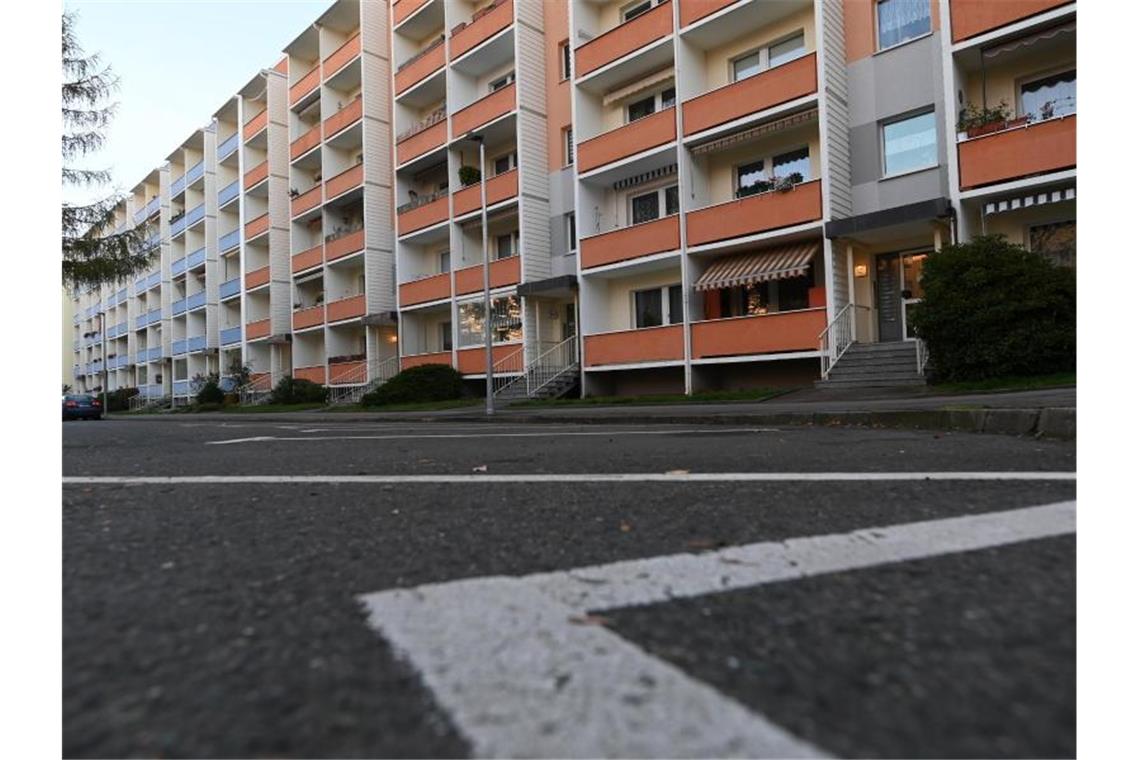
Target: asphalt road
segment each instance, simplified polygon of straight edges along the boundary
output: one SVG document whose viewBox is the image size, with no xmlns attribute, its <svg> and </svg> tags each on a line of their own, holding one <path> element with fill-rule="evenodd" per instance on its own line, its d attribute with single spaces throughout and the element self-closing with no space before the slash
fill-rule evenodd
<svg viewBox="0 0 1140 760">
<path fill-rule="evenodd" d="M 463 719 L 366 620 L 361 595 L 490 576 L 514 576 L 1008 511 L 1076 498 L 1072 480 L 942 480 L 639 482 L 569 482 L 553 477 L 547 482 L 423 483 L 69 483 L 64 487 L 63 742 L 66 756 L 469 756 L 475 750 Z M 1075 539 L 1059 536 L 607 611 L 602 625 L 640 648 L 828 754 L 859 756 L 1071 756 L 1075 750 Z M 1075 468 L 1074 444 L 988 435 L 849 429 L 727 429 L 453 424 L 220 422 L 197 418 L 66 423 L 63 438 L 64 476 L 273 475 L 419 475 L 490 474 L 703 473 L 1072 472 Z"/>
</svg>

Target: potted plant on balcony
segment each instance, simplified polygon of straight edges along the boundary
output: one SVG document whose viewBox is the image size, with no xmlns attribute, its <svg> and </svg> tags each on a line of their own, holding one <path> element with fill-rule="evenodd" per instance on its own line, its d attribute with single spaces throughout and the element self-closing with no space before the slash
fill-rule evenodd
<svg viewBox="0 0 1140 760">
<path fill-rule="evenodd" d="M 325 296 L 323 291 L 317 293 L 314 299 L 314 306 L 318 306 L 323 304 Z"/>
<path fill-rule="evenodd" d="M 458 171 L 458 176 L 461 183 L 465 188 L 479 182 L 481 179 L 481 171 L 478 167 L 467 165 L 462 165 Z"/>
<path fill-rule="evenodd" d="M 1029 117 L 1025 116 L 1011 119 L 1011 110 L 1006 101 L 1002 100 L 997 105 L 979 107 L 972 103 L 968 104 L 961 114 L 958 123 L 959 139 L 963 139 L 962 134 L 968 139 L 988 134 L 1028 123 Z"/>
<path fill-rule="evenodd" d="M 785 176 L 775 178 L 771 181 L 772 189 L 782 192 L 787 192 L 791 190 L 797 185 L 805 181 L 801 172 L 793 172 Z"/>
</svg>

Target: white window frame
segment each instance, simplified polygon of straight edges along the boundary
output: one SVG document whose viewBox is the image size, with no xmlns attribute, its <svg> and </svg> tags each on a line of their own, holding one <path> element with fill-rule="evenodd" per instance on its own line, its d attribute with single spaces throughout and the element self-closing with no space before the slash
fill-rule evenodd
<svg viewBox="0 0 1140 760">
<path fill-rule="evenodd" d="M 760 155 L 755 155 L 747 160 L 733 166 L 733 184 L 732 191 L 735 198 L 741 188 L 740 181 L 740 170 L 746 166 L 759 162 L 763 162 L 763 179 L 772 180 L 776 164 L 776 158 L 791 153 L 807 149 L 808 154 L 809 170 L 804 176 L 800 184 L 807 183 L 816 179 L 811 170 L 811 163 L 812 153 L 810 144 L 799 144 L 792 147 L 785 147 L 778 150 Z"/>
<path fill-rule="evenodd" d="M 683 288 L 682 283 L 676 282 L 660 286 L 656 286 L 631 290 L 629 295 L 630 301 L 630 321 L 631 329 L 652 329 L 656 327 L 666 327 L 671 325 L 683 323 Z M 637 323 L 637 294 L 646 293 L 658 290 L 661 294 L 662 316 L 662 324 L 658 326 L 639 327 Z M 674 287 L 682 288 L 682 312 L 675 323 L 672 319 L 669 291 Z"/>
<path fill-rule="evenodd" d="M 1017 117 L 1025 116 L 1022 90 L 1026 85 L 1030 85 L 1041 80 L 1047 79 L 1073 71 L 1075 79 L 1077 74 L 1077 67 L 1075 62 L 1070 65 L 1055 67 L 1045 71 L 1040 71 L 1030 75 L 1016 79 L 1014 83 L 1016 104 L 1015 105 L 1015 112 Z"/>
<path fill-rule="evenodd" d="M 494 93 L 509 86 L 515 82 L 515 72 L 512 68 L 512 70 L 492 80 L 488 84 L 489 93 Z"/>
<path fill-rule="evenodd" d="M 886 47 L 882 46 L 880 39 L 879 6 L 889 0 L 875 0 L 873 10 L 873 22 L 874 32 L 875 52 L 878 53 L 894 49 L 918 40 L 923 39 L 933 34 L 933 13 L 929 16 L 930 22 L 930 29 L 924 33 Z"/>
<path fill-rule="evenodd" d="M 803 42 L 803 47 L 800 55 L 777 66 L 782 66 L 809 54 L 807 47 L 807 36 L 805 30 L 801 28 L 792 33 L 776 39 L 732 57 L 728 62 L 728 79 L 730 84 L 744 80 L 763 73 L 773 68 L 771 61 L 770 49 L 776 46 L 800 36 Z M 755 73 L 738 79 L 734 76 L 736 63 L 752 56 L 757 56 L 758 69 Z"/>
<path fill-rule="evenodd" d="M 679 212 L 668 213 L 667 208 L 666 189 L 677 187 L 678 191 L 678 208 L 680 204 L 679 183 L 674 181 L 657 187 L 632 189 L 626 196 L 626 207 L 628 226 L 634 225 L 634 199 L 655 194 L 658 198 L 658 215 L 655 219 L 635 223 L 642 224 L 657 220 L 674 215 Z"/>
<path fill-rule="evenodd" d="M 490 167 L 492 170 L 496 170 L 492 176 L 498 176 L 517 169 L 517 151 L 513 149 L 499 154 L 489 159 Z M 504 158 L 508 158 L 509 168 L 501 172 L 497 171 L 496 162 Z"/>
<path fill-rule="evenodd" d="M 570 79 L 572 74 L 572 57 L 569 39 L 559 44 L 560 52 L 560 81 L 565 81 Z"/>
<path fill-rule="evenodd" d="M 621 7 L 619 12 L 621 19 L 621 23 L 627 23 L 648 12 L 666 0 L 634 0 L 634 2 L 629 3 Z M 642 6 L 647 6 L 646 8 L 633 16 L 628 16 L 629 12 Z"/>
<path fill-rule="evenodd" d="M 914 111 L 879 122 L 879 138 L 881 179 L 889 179 L 932 169 L 940 165 L 937 147 L 938 133 L 937 110 L 933 107 L 917 111 Z M 886 128 L 891 125 L 922 117 L 928 115 L 934 115 L 934 129 L 936 146 L 934 163 L 927 165 L 907 169 L 894 173 L 888 174 L 886 162 Z"/>
<path fill-rule="evenodd" d="M 451 265 L 450 250 L 448 249 L 436 251 L 436 257 L 440 274 L 445 274 L 451 272 Z M 446 267 L 443 263 L 446 256 Z"/>
<path fill-rule="evenodd" d="M 518 255 L 519 251 L 519 230 L 514 230 L 508 233 L 496 234 L 494 237 L 494 261 L 502 260 L 507 258 L 511 258 Z M 505 257 L 499 255 L 500 250 L 499 245 L 501 238 L 510 237 L 510 255 Z"/>
<path fill-rule="evenodd" d="M 564 223 L 567 239 L 568 255 L 577 254 L 576 219 L 575 212 L 569 212 L 564 215 Z"/>
<path fill-rule="evenodd" d="M 675 82 L 671 82 L 666 86 L 662 87 L 649 95 L 643 94 L 629 98 L 623 105 L 623 114 L 626 124 L 634 123 L 636 121 L 646 118 L 663 110 L 668 107 L 674 107 L 676 104 L 676 86 Z M 645 116 L 634 119 L 630 119 L 630 107 L 634 104 L 643 102 L 652 98 L 653 102 L 653 111 Z M 663 93 L 669 90 L 673 90 L 673 102 L 668 106 L 664 105 Z"/>
<path fill-rule="evenodd" d="M 566 126 L 563 130 L 564 166 L 573 166 L 575 162 L 575 147 L 572 126 Z"/>
</svg>

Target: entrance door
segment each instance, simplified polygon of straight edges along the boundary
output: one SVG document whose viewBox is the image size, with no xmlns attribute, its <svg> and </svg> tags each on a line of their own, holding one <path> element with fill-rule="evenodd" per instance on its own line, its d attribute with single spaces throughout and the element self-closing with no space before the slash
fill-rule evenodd
<svg viewBox="0 0 1140 760">
<path fill-rule="evenodd" d="M 879 254 L 876 258 L 875 296 L 878 315 L 879 342 L 889 342 L 903 340 L 902 304 L 900 284 L 899 253 Z"/>
</svg>

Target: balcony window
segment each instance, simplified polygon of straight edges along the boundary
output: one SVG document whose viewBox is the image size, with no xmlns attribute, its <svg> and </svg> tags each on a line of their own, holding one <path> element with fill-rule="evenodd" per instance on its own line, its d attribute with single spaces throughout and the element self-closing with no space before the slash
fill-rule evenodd
<svg viewBox="0 0 1140 760">
<path fill-rule="evenodd" d="M 806 146 L 796 150 L 773 156 L 771 160 L 772 171 L 771 176 L 765 171 L 766 159 L 759 159 L 736 167 L 736 197 L 741 198 L 783 187 L 798 184 L 811 177 L 810 151 Z"/>
<path fill-rule="evenodd" d="M 675 104 L 675 88 L 671 86 L 661 91 L 631 103 L 627 104 L 627 121 L 631 123 L 645 117 L 649 116 L 658 111 L 671 107 Z"/>
<path fill-rule="evenodd" d="M 504 75 L 491 81 L 489 85 L 489 92 L 493 93 L 510 85 L 515 81 L 515 74 L 513 70 Z"/>
<path fill-rule="evenodd" d="M 506 173 L 516 168 L 517 164 L 517 158 L 516 153 L 512 151 L 497 158 L 495 158 L 493 162 L 494 176 Z"/>
<path fill-rule="evenodd" d="M 934 110 L 883 124 L 882 129 L 883 161 L 883 175 L 887 177 L 933 167 L 938 165 L 937 148 L 937 136 Z"/>
<path fill-rule="evenodd" d="M 878 42 L 878 50 L 883 50 L 931 33 L 931 0 L 877 0 L 876 15 Z"/>
<path fill-rule="evenodd" d="M 634 323 L 637 328 L 657 327 L 667 324 L 675 324 L 683 322 L 682 289 L 680 284 L 653 288 L 633 292 Z"/>
<path fill-rule="evenodd" d="M 559 49 L 561 66 L 560 79 L 565 80 L 569 79 L 571 75 L 571 52 L 568 40 L 559 44 Z"/>
<path fill-rule="evenodd" d="M 574 150 L 574 141 L 572 128 L 568 126 L 563 129 L 564 143 L 565 161 L 564 165 L 569 166 L 573 164 L 575 159 Z"/>
<path fill-rule="evenodd" d="M 1066 72 L 1045 77 L 1024 83 L 1020 87 L 1020 113 L 1029 117 L 1030 121 L 1038 121 L 1072 114 L 1076 112 L 1076 70 Z"/>
<path fill-rule="evenodd" d="M 495 246 L 495 256 L 496 260 L 504 259 L 516 255 L 517 251 L 518 237 L 518 231 L 497 236 Z"/>
<path fill-rule="evenodd" d="M 775 178 L 799 177 L 799 182 L 811 175 L 809 152 L 807 146 L 803 148 L 776 156 L 773 160 L 773 174 Z"/>
<path fill-rule="evenodd" d="M 491 322 L 492 342 L 497 343 L 517 341 L 522 340 L 522 323 L 520 302 L 517 296 L 507 296 L 494 299 L 492 303 L 492 318 Z M 459 315 L 459 340 L 461 348 L 482 345 L 484 341 L 483 333 L 484 325 L 483 318 L 484 310 L 482 300 L 460 304 L 458 311 Z"/>
<path fill-rule="evenodd" d="M 452 324 L 450 321 L 446 321 L 439 324 L 440 342 L 443 351 L 451 351 L 453 347 L 452 340 Z"/>
<path fill-rule="evenodd" d="M 647 12 L 665 0 L 637 0 L 637 1 L 627 5 L 622 8 L 621 15 L 623 22 L 627 22 Z"/>
<path fill-rule="evenodd" d="M 1031 250 L 1040 254 L 1057 265 L 1075 268 L 1076 246 L 1076 221 L 1066 221 L 1055 223 L 1033 226 L 1029 227 L 1029 246 Z"/>
<path fill-rule="evenodd" d="M 572 212 L 565 215 L 567 240 L 567 248 L 568 254 L 575 254 L 577 250 L 576 221 L 575 214 Z"/>
<path fill-rule="evenodd" d="M 791 61 L 805 54 L 804 34 L 802 30 L 793 36 L 750 52 L 732 60 L 731 65 L 732 82 L 739 81 L 769 69 Z"/>
<path fill-rule="evenodd" d="M 438 256 L 439 266 L 439 273 L 441 274 L 450 272 L 451 268 L 450 256 L 450 252 L 445 250 L 446 251 L 439 252 Z"/>
<path fill-rule="evenodd" d="M 665 215 L 677 214 L 679 210 L 679 194 L 677 185 L 672 185 L 649 192 L 631 196 L 630 201 L 630 212 L 631 224 L 639 224 L 661 218 L 661 208 L 665 207 Z"/>
</svg>

